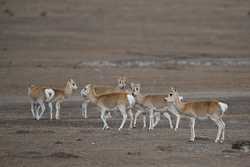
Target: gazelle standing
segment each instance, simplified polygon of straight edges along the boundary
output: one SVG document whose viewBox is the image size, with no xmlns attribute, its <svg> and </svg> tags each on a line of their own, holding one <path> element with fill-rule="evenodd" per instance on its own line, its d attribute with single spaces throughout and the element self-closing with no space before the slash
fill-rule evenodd
<svg viewBox="0 0 250 167">
<path fill-rule="evenodd" d="M 216 144 L 219 140 L 222 144 L 223 143 L 225 135 L 225 124 L 222 118 L 224 114 L 224 112 L 228 109 L 228 105 L 225 103 L 215 100 L 201 101 L 185 102 L 185 103 L 179 100 L 178 95 L 178 93 L 174 88 L 168 95 L 165 99 L 170 107 L 169 108 L 170 110 L 174 110 L 174 112 L 178 112 L 181 116 L 190 118 L 191 134 L 190 141 L 194 141 L 195 139 L 195 129 L 194 131 L 195 124 L 195 120 L 197 119 L 201 119 L 201 120 L 209 118 L 210 119 L 215 122 L 218 128 L 217 136 L 216 137 L 215 142 Z"/>
<path fill-rule="evenodd" d="M 130 89 L 127 82 L 127 78 L 123 76 L 117 79 L 117 85 L 116 87 L 106 86 L 96 85 L 92 85 L 93 88 L 96 94 L 99 95 L 115 92 L 126 91 Z M 83 98 L 83 103 L 81 105 L 81 111 L 83 118 L 87 118 L 87 107 L 90 101 L 84 94 L 84 89 L 82 89 L 80 93 L 80 94 Z"/>
<path fill-rule="evenodd" d="M 149 128 L 150 130 L 154 129 L 155 125 L 156 126 L 160 119 L 160 112 L 163 112 L 163 115 L 168 119 L 170 126 L 171 130 L 173 128 L 172 121 L 170 116 L 168 112 L 168 107 L 166 103 L 164 97 L 165 99 L 166 95 L 142 95 L 141 92 L 141 88 L 140 84 L 131 84 L 132 88 L 133 96 L 135 97 L 136 101 L 136 106 L 138 110 L 135 115 L 134 122 L 134 128 L 136 125 L 136 121 L 138 116 L 142 113 L 149 112 L 149 121 L 150 119 Z M 145 114 L 143 119 L 144 121 L 144 128 L 146 125 L 145 116 Z M 154 116 L 156 116 L 156 120 L 154 123 Z"/>
<path fill-rule="evenodd" d="M 122 115 L 123 119 L 119 129 L 120 130 L 122 129 L 126 121 L 127 117 L 127 111 L 125 110 L 129 110 L 128 112 L 130 116 L 131 120 L 130 121 L 130 128 L 132 128 L 133 118 L 133 114 L 131 109 L 133 108 L 135 101 L 134 97 L 129 93 L 127 92 L 116 92 L 99 95 L 98 95 L 95 93 L 93 85 L 89 84 L 82 89 L 81 93 L 88 98 L 91 102 L 96 104 L 101 110 L 101 116 L 100 116 L 104 124 L 103 127 L 103 129 L 108 129 L 109 127 L 106 121 L 106 113 L 107 111 L 111 111 L 119 109 Z"/>
<path fill-rule="evenodd" d="M 60 119 L 60 108 L 61 104 L 65 99 L 66 98 L 72 95 L 73 91 L 77 89 L 78 88 L 76 84 L 73 80 L 74 79 L 69 79 L 67 82 L 65 87 L 63 88 L 65 89 L 53 88 L 52 89 L 55 93 L 53 97 L 48 102 L 48 103 L 50 110 L 50 118 L 52 121 L 53 117 L 53 103 L 55 103 L 56 112 L 55 117 L 57 120 Z M 46 110 L 42 110 L 41 114 L 40 115 L 40 119 L 41 117 L 45 111 Z"/>
<path fill-rule="evenodd" d="M 42 112 L 46 111 L 45 110 L 45 106 L 44 102 L 48 102 L 51 101 L 55 94 L 55 91 L 53 89 L 45 87 L 32 85 L 29 87 L 28 88 L 28 95 L 30 99 L 31 107 L 31 112 L 33 117 L 38 120 L 41 118 L 41 114 L 39 114 L 39 110 L 41 107 Z"/>
</svg>

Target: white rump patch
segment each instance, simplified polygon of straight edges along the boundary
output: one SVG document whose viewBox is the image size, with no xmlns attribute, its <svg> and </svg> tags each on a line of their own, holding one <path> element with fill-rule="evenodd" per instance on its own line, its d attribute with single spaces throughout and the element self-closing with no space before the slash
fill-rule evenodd
<svg viewBox="0 0 250 167">
<path fill-rule="evenodd" d="M 219 102 L 219 105 L 222 111 L 223 112 L 224 112 L 228 109 L 228 105 L 225 103 Z"/>
<path fill-rule="evenodd" d="M 135 104 L 135 99 L 133 95 L 128 94 L 127 96 L 130 107 L 134 106 Z"/>
<path fill-rule="evenodd" d="M 184 97 L 183 99 L 183 96 L 179 96 L 179 100 L 182 101 L 183 101 Z"/>
<path fill-rule="evenodd" d="M 51 101 L 55 94 L 55 91 L 52 89 L 49 88 L 44 90 L 45 91 L 45 95 L 46 101 Z"/>
</svg>

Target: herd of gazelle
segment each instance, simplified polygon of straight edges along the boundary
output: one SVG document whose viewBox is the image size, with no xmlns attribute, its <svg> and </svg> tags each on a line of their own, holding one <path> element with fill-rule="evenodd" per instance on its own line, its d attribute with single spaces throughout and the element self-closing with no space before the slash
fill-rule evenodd
<svg viewBox="0 0 250 167">
<path fill-rule="evenodd" d="M 139 115 L 143 113 L 143 127 L 146 128 L 146 115 L 149 114 L 149 129 L 153 130 L 160 120 L 160 116 L 163 115 L 168 119 L 171 130 L 173 127 L 170 113 L 176 116 L 175 132 L 178 129 L 180 118 L 184 117 L 190 119 L 191 136 L 190 141 L 195 141 L 195 133 L 194 128 L 196 119 L 200 119 L 203 120 L 209 118 L 218 126 L 218 130 L 215 142 L 223 142 L 225 134 L 225 124 L 222 119 L 224 113 L 228 108 L 227 104 L 216 100 L 183 102 L 183 97 L 179 95 L 175 88 L 171 87 L 168 94 L 164 95 L 159 95 L 155 94 L 145 95 L 141 93 L 141 88 L 140 84 L 128 83 L 126 77 L 119 77 L 117 87 L 111 87 L 89 84 L 84 87 L 80 92 L 80 93 L 83 98 L 83 102 L 81 108 L 82 116 L 87 119 L 87 109 L 88 103 L 92 103 L 96 105 L 100 108 L 101 115 L 100 116 L 103 123 L 103 129 L 108 129 L 107 118 L 110 118 L 110 111 L 119 110 L 123 118 L 119 130 L 122 129 L 126 121 L 128 114 L 130 118 L 130 128 L 136 127 L 136 122 Z M 75 82 L 71 78 L 67 82 L 65 87 L 60 89 L 42 86 L 37 86 L 33 85 L 28 88 L 28 95 L 31 101 L 31 108 L 32 116 L 39 121 L 45 111 L 45 103 L 48 103 L 50 110 L 50 119 L 53 120 L 53 104 L 55 104 L 56 111 L 55 118 L 60 119 L 60 105 L 66 97 L 71 96 L 74 90 L 78 88 Z"/>
</svg>

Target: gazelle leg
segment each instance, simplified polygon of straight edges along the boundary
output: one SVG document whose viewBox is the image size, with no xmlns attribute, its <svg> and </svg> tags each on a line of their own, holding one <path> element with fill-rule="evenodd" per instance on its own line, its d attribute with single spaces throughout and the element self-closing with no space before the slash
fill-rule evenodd
<svg viewBox="0 0 250 167">
<path fill-rule="evenodd" d="M 154 116 L 154 111 L 155 110 L 151 109 L 149 111 L 149 119 L 150 121 L 149 126 L 149 130 L 153 130 L 153 126 Z"/>
<path fill-rule="evenodd" d="M 222 128 L 221 136 L 220 143 L 223 143 L 224 142 L 225 134 L 225 124 L 223 120 L 221 118 L 220 120 Z"/>
<path fill-rule="evenodd" d="M 84 101 L 81 106 L 81 113 L 83 118 L 87 118 L 87 111 L 88 101 Z"/>
<path fill-rule="evenodd" d="M 190 141 L 194 141 L 195 139 L 195 129 L 194 131 L 195 123 L 195 118 L 190 118 L 190 122 L 191 134 Z"/>
<path fill-rule="evenodd" d="M 37 118 L 36 117 L 34 110 L 34 101 L 32 99 L 31 104 L 31 111 L 33 118 Z"/>
<path fill-rule="evenodd" d="M 56 108 L 56 115 L 55 116 L 56 120 L 59 120 L 60 118 L 60 102 L 56 102 L 55 106 Z"/>
<path fill-rule="evenodd" d="M 120 131 L 123 127 L 125 123 L 127 118 L 126 107 L 124 106 L 119 106 L 119 109 L 122 115 L 123 119 L 121 124 L 118 130 Z"/>
<path fill-rule="evenodd" d="M 171 117 L 168 112 L 164 112 L 163 115 L 168 119 L 169 123 L 171 129 L 173 129 L 173 125 L 172 122 Z"/>
<path fill-rule="evenodd" d="M 50 120 L 54 119 L 53 118 L 53 106 L 51 102 L 49 102 L 48 105 L 50 109 Z"/>
<path fill-rule="evenodd" d="M 129 109 L 128 114 L 129 112 L 130 120 L 130 128 L 133 128 L 133 114 L 132 109 Z"/>
<path fill-rule="evenodd" d="M 160 116 L 161 116 L 160 112 L 155 112 L 154 114 L 155 120 L 153 126 L 153 128 L 156 127 L 160 120 Z"/>
<path fill-rule="evenodd" d="M 134 125 L 132 126 L 136 127 L 137 119 L 140 114 L 143 113 L 143 110 L 138 110 L 135 115 L 134 121 Z"/>
<path fill-rule="evenodd" d="M 177 131 L 178 127 L 179 127 L 180 115 L 178 114 L 176 114 L 176 122 L 175 129 L 173 130 Z"/>
<path fill-rule="evenodd" d="M 40 119 L 44 113 L 45 111 L 45 106 L 43 102 L 41 101 L 39 102 L 42 112 L 41 110 L 40 116 L 37 112 L 38 115 L 37 120 L 41 120 Z M 38 108 L 39 110 L 39 107 Z"/>
<path fill-rule="evenodd" d="M 108 129 L 109 128 L 107 122 L 106 123 L 106 118 L 105 113 L 106 115 L 106 111 L 107 110 L 103 109 L 101 111 L 101 116 L 100 116 L 104 124 L 103 126 L 103 130 Z"/>
<path fill-rule="evenodd" d="M 217 134 L 215 141 L 216 144 L 220 139 L 222 129 L 222 125 L 218 118 L 216 118 L 210 117 L 211 120 L 214 121 L 217 126 L 218 129 Z"/>
<path fill-rule="evenodd" d="M 143 113 L 143 127 L 145 130 L 146 126 L 146 113 Z"/>
</svg>

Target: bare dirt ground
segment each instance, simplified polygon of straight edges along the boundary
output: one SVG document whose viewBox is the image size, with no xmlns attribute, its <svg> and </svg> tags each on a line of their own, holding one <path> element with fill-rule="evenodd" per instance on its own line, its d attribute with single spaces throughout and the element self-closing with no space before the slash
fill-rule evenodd
<svg viewBox="0 0 250 167">
<path fill-rule="evenodd" d="M 6 167 L 19 166 L 120 166 L 168 166 L 172 167 L 187 166 L 225 166 L 232 167 L 236 166 L 247 167 L 250 163 L 250 156 L 249 152 L 231 149 L 233 143 L 239 140 L 249 140 L 250 136 L 250 66 L 250 2 L 246 0 L 193 0 L 189 1 L 171 0 L 148 1 L 84 0 L 35 0 L 0 0 L 0 156 L 0 166 Z M 74 78 L 81 88 L 88 83 L 107 85 L 115 85 L 117 76 L 126 75 L 130 81 L 142 83 L 143 93 L 167 93 L 169 86 L 176 86 L 186 100 L 202 98 L 202 99 L 217 98 L 229 104 L 229 109 L 225 115 L 224 119 L 226 123 L 226 139 L 224 144 L 217 144 L 213 143 L 217 130 L 211 121 L 198 121 L 196 125 L 197 140 L 194 144 L 188 142 L 189 135 L 188 120 L 181 120 L 179 131 L 175 132 L 168 127 L 168 122 L 162 119 L 158 127 L 152 133 L 142 128 L 141 120 L 136 129 L 128 129 L 128 123 L 121 133 L 117 130 L 121 121 L 120 115 L 115 113 L 109 123 L 113 129 L 106 131 L 101 130 L 102 124 L 99 118 L 99 111 L 94 105 L 90 106 L 88 119 L 82 119 L 79 111 L 81 102 L 78 91 L 67 101 L 63 104 L 61 121 L 50 121 L 47 114 L 41 121 L 36 121 L 31 118 L 30 107 L 26 94 L 28 85 L 35 84 L 62 87 L 68 78 Z"/>
</svg>

